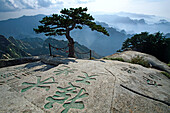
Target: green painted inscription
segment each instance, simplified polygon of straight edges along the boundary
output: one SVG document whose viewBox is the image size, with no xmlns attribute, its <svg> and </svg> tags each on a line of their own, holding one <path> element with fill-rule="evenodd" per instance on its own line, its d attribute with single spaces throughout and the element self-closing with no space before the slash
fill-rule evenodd
<svg viewBox="0 0 170 113">
<path fill-rule="evenodd" d="M 7 73 L 5 74 L 1 74 L 0 77 L 1 79 L 6 78 L 13 76 L 17 75 L 15 74 L 17 73 Z"/>
<path fill-rule="evenodd" d="M 12 73 L 0 74 L 0 79 L 3 79 L 10 78 L 11 79 L 6 80 L 8 81 L 12 80 L 16 78 L 18 79 L 21 79 L 21 76 L 26 76 L 31 74 L 31 72 L 27 72 L 17 75 L 17 73 Z M 15 78 L 11 78 L 9 77 L 15 77 Z"/>
<path fill-rule="evenodd" d="M 70 81 L 69 84 L 68 82 L 69 86 L 64 88 L 60 87 L 58 87 L 56 88 L 60 90 L 61 91 L 56 91 L 56 94 L 52 96 L 47 97 L 46 100 L 49 101 L 47 104 L 45 104 L 44 108 L 47 109 L 48 109 L 52 108 L 54 103 L 63 104 L 64 110 L 63 109 L 62 113 L 66 113 L 70 110 L 69 109 L 73 108 L 76 109 L 82 109 L 84 108 L 84 104 L 83 101 L 77 101 L 78 99 L 86 97 L 89 95 L 84 88 L 81 88 L 78 86 L 73 85 Z M 71 98 L 72 94 L 76 95 L 75 97 Z M 76 90 L 80 89 L 79 92 Z M 72 99 L 69 99 L 70 98 Z"/>
<path fill-rule="evenodd" d="M 120 70 L 125 71 L 130 74 L 135 73 L 135 71 L 131 69 L 124 67 Z"/>
<path fill-rule="evenodd" d="M 70 96 L 71 98 L 71 94 L 76 94 L 77 93 L 76 89 L 81 87 L 77 86 L 74 86 L 71 82 L 67 83 L 69 84 L 69 86 L 65 88 L 59 87 L 56 88 L 60 90 L 61 91 L 56 91 L 56 95 L 52 96 L 53 97 L 50 96 L 45 99 L 49 101 L 51 101 L 44 106 L 45 109 L 49 109 L 52 108 L 54 103 L 56 102 L 60 104 L 63 104 Z M 56 99 L 60 97 L 61 97 L 63 98 L 61 99 Z"/>
<path fill-rule="evenodd" d="M 70 69 L 70 67 L 66 66 L 61 66 L 66 68 L 62 69 L 56 69 L 58 70 L 53 72 L 57 74 L 56 75 L 64 74 L 66 76 L 70 73 L 75 73 L 73 72 L 77 70 L 75 69 Z"/>
<path fill-rule="evenodd" d="M 64 103 L 63 107 L 65 108 L 62 112 L 62 113 L 66 113 L 70 110 L 69 109 L 73 108 L 76 109 L 84 109 L 84 105 L 83 101 L 76 101 L 81 98 L 88 97 L 89 94 L 85 92 L 87 91 L 83 88 L 81 88 L 81 89 L 77 95 L 71 99 L 67 101 L 69 102 L 65 103 Z"/>
<path fill-rule="evenodd" d="M 96 78 L 92 78 L 99 75 L 95 75 L 87 76 L 89 75 L 85 72 L 83 72 L 85 76 L 86 77 L 82 76 L 77 76 L 82 79 L 80 80 L 76 80 L 76 82 L 78 82 L 86 84 L 90 84 L 90 80 L 96 80 Z"/>
<path fill-rule="evenodd" d="M 43 86 L 49 84 L 54 84 L 58 82 L 55 82 L 55 81 L 54 77 L 50 77 L 42 81 L 41 80 L 41 76 L 35 76 L 37 77 L 37 81 L 38 82 L 34 83 L 23 82 L 22 85 L 30 85 L 27 87 L 22 89 L 21 92 L 24 92 L 34 87 L 45 88 L 47 92 L 50 88 L 50 86 Z M 53 82 L 45 82 L 51 79 Z"/>
</svg>

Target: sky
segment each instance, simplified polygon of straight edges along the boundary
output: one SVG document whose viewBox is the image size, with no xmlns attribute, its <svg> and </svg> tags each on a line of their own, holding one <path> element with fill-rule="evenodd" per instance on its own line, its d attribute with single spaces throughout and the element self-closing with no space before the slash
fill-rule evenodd
<svg viewBox="0 0 170 113">
<path fill-rule="evenodd" d="M 20 17 L 24 15 L 31 15 L 44 14 L 49 15 L 55 13 L 59 13 L 60 10 L 64 8 L 69 8 L 74 7 L 72 8 L 81 7 L 87 7 L 88 9 L 88 13 L 93 14 L 91 15 L 98 14 L 112 14 L 120 12 L 127 12 L 140 14 L 153 15 L 168 18 L 170 19 L 170 13 L 169 15 L 170 10 L 169 6 L 170 2 L 170 0 L 0 0 L 0 20 L 5 20 L 11 18 L 16 18 Z"/>
</svg>

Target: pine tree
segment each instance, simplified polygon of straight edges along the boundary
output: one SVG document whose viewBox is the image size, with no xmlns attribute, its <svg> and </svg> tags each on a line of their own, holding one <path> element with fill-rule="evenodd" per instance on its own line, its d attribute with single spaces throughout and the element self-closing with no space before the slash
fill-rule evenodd
<svg viewBox="0 0 170 113">
<path fill-rule="evenodd" d="M 60 35 L 65 35 L 69 43 L 69 57 L 75 57 L 74 52 L 74 41 L 72 37 L 70 35 L 70 31 L 72 31 L 74 29 L 82 29 L 83 25 L 86 25 L 90 27 L 92 31 L 97 30 L 95 31 L 101 32 L 105 35 L 109 36 L 109 34 L 106 30 L 105 28 L 100 25 L 98 25 L 94 22 L 94 18 L 89 14 L 85 13 L 87 12 L 87 8 L 78 7 L 80 8 L 78 8 L 73 8 L 67 9 L 65 8 L 60 11 L 61 14 L 53 14 L 53 15 L 48 17 L 48 16 L 45 17 L 39 22 L 43 25 L 38 26 L 38 29 L 34 29 L 35 32 L 38 33 L 45 33 L 46 36 L 50 36 L 55 35 L 53 36 Z"/>
</svg>

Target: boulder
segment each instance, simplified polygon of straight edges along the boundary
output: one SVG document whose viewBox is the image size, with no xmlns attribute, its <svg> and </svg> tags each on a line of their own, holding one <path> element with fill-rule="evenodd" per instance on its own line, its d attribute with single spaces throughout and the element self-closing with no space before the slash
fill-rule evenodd
<svg viewBox="0 0 170 113">
<path fill-rule="evenodd" d="M 56 65 L 56 66 L 60 64 L 68 64 L 68 62 L 75 62 L 76 59 L 74 58 L 64 57 L 60 55 L 51 56 L 47 55 L 44 55 L 40 56 L 41 61 L 47 64 Z"/>
<path fill-rule="evenodd" d="M 105 57 L 108 58 L 122 58 L 124 61 L 129 62 L 132 60 L 130 59 L 137 57 L 137 56 L 142 57 L 143 57 L 143 59 L 149 63 L 152 67 L 160 70 L 165 71 L 169 73 L 170 73 L 170 67 L 166 64 L 163 62 L 162 62 L 155 57 L 151 55 L 135 51 L 123 51 L 125 52 L 117 53 L 116 53 L 112 55 Z"/>
</svg>

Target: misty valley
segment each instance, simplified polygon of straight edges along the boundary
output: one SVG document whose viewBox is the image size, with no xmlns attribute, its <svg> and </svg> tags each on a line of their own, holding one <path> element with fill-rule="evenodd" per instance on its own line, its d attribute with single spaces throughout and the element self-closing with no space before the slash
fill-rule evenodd
<svg viewBox="0 0 170 113">
<path fill-rule="evenodd" d="M 115 53 L 121 48 L 124 41 L 128 38 L 130 38 L 140 31 L 144 32 L 155 33 L 159 31 L 166 37 L 164 38 L 169 38 L 170 34 L 168 31 L 170 27 L 170 23 L 164 19 L 159 20 L 159 18 L 155 16 L 149 15 L 142 15 L 123 13 L 115 15 L 94 15 L 96 23 L 101 26 L 106 28 L 110 36 L 106 36 L 96 31 L 91 31 L 88 26 L 83 26 L 83 29 L 79 30 L 77 29 L 73 30 L 70 34 L 76 42 L 76 49 L 80 52 L 86 52 L 90 50 L 94 51 L 92 57 L 97 58 L 101 58 Z M 64 36 L 46 36 L 42 33 L 43 34 L 36 34 L 33 30 L 34 27 L 35 29 L 38 25 L 42 25 L 38 22 L 46 15 L 37 15 L 33 16 L 23 16 L 19 18 L 12 19 L 0 21 L 0 28 L 1 40 L 0 57 L 1 59 L 5 58 L 14 58 L 39 55 L 49 54 L 48 42 L 59 48 L 65 47 L 68 43 Z M 52 50 L 53 53 L 59 55 L 67 56 L 67 53 L 62 51 Z M 81 54 L 76 54 L 76 58 L 89 58 L 88 54 L 79 55 Z M 155 23 L 149 23 L 153 19 Z"/>
</svg>

